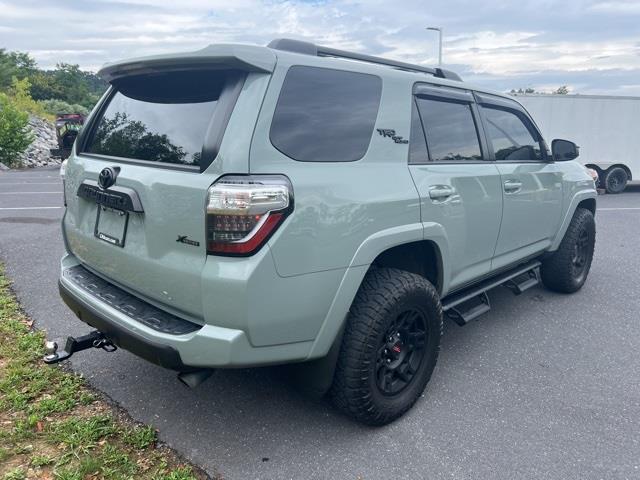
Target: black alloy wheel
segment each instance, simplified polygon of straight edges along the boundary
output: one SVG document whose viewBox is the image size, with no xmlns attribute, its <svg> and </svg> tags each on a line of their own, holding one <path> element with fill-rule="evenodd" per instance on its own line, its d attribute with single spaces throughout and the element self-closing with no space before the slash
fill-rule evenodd
<svg viewBox="0 0 640 480">
<path fill-rule="evenodd" d="M 403 415 L 420 398 L 434 370 L 437 360 L 443 325 L 443 313 L 437 290 L 424 276 L 394 268 L 374 267 L 367 273 L 351 306 L 329 395 L 338 408 L 358 421 L 370 425 L 385 425 Z"/>
<path fill-rule="evenodd" d="M 565 293 L 572 293 L 580 289 L 585 282 L 588 275 L 594 254 L 596 231 L 593 213 L 589 209 L 578 208 L 575 213 L 562 241 L 558 249 L 550 255 L 543 259 L 541 269 L 541 277 L 545 286 L 554 291 Z"/>
<path fill-rule="evenodd" d="M 381 340 L 381 345 L 377 352 L 376 365 L 376 384 L 381 393 L 388 395 L 396 395 L 407 387 L 413 380 L 416 373 L 419 369 L 424 356 L 424 351 L 427 340 L 427 332 L 424 314 L 417 310 L 410 310 L 403 313 L 395 320 Z"/>
</svg>

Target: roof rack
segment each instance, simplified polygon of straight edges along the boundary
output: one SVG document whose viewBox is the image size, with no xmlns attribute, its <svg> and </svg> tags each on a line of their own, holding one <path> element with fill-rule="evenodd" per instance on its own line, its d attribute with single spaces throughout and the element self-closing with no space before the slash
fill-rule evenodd
<svg viewBox="0 0 640 480">
<path fill-rule="evenodd" d="M 398 69 L 408 71 L 426 73 L 441 78 L 458 81 L 462 81 L 459 75 L 454 72 L 440 68 L 425 67 L 418 65 L 396 61 L 384 58 L 326 47 L 303 41 L 283 38 L 274 40 L 269 43 L 268 47 L 273 49 L 321 57 L 332 57 L 348 59 L 388 66 Z"/>
</svg>

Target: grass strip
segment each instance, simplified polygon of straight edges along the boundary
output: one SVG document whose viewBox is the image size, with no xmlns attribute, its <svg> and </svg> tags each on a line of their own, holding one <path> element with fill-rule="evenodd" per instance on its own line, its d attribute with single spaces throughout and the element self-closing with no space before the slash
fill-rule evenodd
<svg viewBox="0 0 640 480">
<path fill-rule="evenodd" d="M 40 360 L 43 354 L 44 333 L 33 329 L 31 320 L 22 312 L 0 263 L 0 480 L 81 480 L 92 479 L 125 480 L 129 479 L 156 480 L 200 480 L 208 478 L 203 472 L 185 463 L 174 451 L 158 443 L 156 432 L 152 427 L 135 423 L 125 414 L 89 388 L 81 377 L 60 366 L 45 366 Z"/>
</svg>

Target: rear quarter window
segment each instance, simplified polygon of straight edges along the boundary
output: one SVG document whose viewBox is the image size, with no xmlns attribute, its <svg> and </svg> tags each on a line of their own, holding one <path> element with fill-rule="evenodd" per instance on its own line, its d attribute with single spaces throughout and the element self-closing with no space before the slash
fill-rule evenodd
<svg viewBox="0 0 640 480">
<path fill-rule="evenodd" d="M 200 165 L 205 138 L 225 82 L 224 72 L 201 71 L 169 73 L 125 78 L 113 86 L 114 90 L 103 109 L 84 150 L 88 153 L 153 162 L 193 166 Z"/>
<path fill-rule="evenodd" d="M 284 80 L 271 125 L 270 138 L 273 145 L 280 151 L 295 160 L 309 162 L 346 162 L 359 160 L 365 155 L 371 139 L 379 107 L 382 87 L 382 79 L 373 75 L 306 66 L 295 66 L 290 68 Z"/>
</svg>

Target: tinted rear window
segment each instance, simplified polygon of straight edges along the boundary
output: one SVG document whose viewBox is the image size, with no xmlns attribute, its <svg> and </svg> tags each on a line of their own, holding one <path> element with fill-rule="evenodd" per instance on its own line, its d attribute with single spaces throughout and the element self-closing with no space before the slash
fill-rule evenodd
<svg viewBox="0 0 640 480">
<path fill-rule="evenodd" d="M 115 85 L 115 92 L 111 97 L 86 148 L 86 152 L 117 157 L 174 164 L 199 166 L 205 137 L 225 81 L 224 73 L 203 71 L 160 74 L 126 78 Z"/>
<path fill-rule="evenodd" d="M 380 78 L 372 75 L 312 67 L 294 66 L 289 69 L 283 84 L 272 122 L 270 135 L 273 145 L 284 154 L 298 161 L 325 162 L 352 161 L 361 159 L 365 154 L 370 142 L 377 115 L 381 93 L 382 83 Z"/>
</svg>

